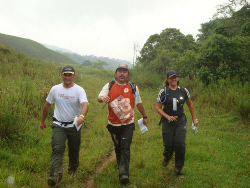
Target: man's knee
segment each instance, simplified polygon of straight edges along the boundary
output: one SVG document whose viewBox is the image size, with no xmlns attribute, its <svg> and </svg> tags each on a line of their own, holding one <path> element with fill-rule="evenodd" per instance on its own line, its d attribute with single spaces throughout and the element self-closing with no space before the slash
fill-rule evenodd
<svg viewBox="0 0 250 188">
<path fill-rule="evenodd" d="M 61 145 L 52 145 L 53 154 L 54 153 L 58 153 L 63 154 L 65 150 L 65 146 Z"/>
<path fill-rule="evenodd" d="M 185 149 L 186 147 L 185 143 L 175 143 L 174 148 L 175 148 L 175 152 L 181 153 L 185 153 Z"/>
</svg>

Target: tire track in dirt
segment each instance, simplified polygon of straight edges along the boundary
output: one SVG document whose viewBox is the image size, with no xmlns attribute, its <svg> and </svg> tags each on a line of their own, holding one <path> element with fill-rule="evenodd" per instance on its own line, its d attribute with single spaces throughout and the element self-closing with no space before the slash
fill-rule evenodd
<svg viewBox="0 0 250 188">
<path fill-rule="evenodd" d="M 87 188 L 96 188 L 97 186 L 93 179 L 98 176 L 101 171 L 111 162 L 116 159 L 116 157 L 115 152 L 114 147 L 107 156 L 103 160 L 98 163 L 95 169 L 95 170 L 92 175 L 87 181 L 84 187 Z"/>
</svg>

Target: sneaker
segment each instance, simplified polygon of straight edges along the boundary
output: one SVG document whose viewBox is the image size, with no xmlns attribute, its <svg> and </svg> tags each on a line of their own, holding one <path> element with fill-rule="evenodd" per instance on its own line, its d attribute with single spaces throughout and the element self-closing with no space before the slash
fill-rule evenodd
<svg viewBox="0 0 250 188">
<path fill-rule="evenodd" d="M 177 171 L 176 174 L 177 177 L 180 178 L 184 178 L 184 174 L 180 171 Z"/>
<path fill-rule="evenodd" d="M 121 175 L 120 180 L 121 185 L 122 184 L 126 184 L 129 183 L 129 179 L 127 175 Z"/>
<path fill-rule="evenodd" d="M 49 177 L 47 181 L 48 185 L 50 186 L 54 186 L 58 183 L 57 182 L 55 177 Z"/>
<path fill-rule="evenodd" d="M 162 161 L 162 165 L 165 167 L 168 166 L 169 162 L 169 160 L 166 160 L 165 156 Z"/>
</svg>

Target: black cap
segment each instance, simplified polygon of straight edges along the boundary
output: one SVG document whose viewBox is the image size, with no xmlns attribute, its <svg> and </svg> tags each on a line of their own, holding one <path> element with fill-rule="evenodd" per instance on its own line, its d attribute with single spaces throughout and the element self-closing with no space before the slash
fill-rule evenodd
<svg viewBox="0 0 250 188">
<path fill-rule="evenodd" d="M 62 74 L 68 73 L 73 74 L 75 74 L 75 71 L 73 67 L 69 66 L 65 66 L 62 70 Z"/>
<path fill-rule="evenodd" d="M 179 77 L 176 71 L 175 70 L 171 70 L 167 72 L 167 78 L 171 78 L 171 77 L 175 76 Z"/>
</svg>

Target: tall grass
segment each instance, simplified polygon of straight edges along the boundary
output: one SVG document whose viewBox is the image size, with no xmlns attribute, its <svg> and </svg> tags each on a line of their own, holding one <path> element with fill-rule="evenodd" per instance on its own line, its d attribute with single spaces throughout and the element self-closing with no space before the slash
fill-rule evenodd
<svg viewBox="0 0 250 188">
<path fill-rule="evenodd" d="M 226 111 L 231 111 L 238 115 L 244 120 L 249 121 L 250 119 L 250 83 L 248 82 L 242 84 L 239 78 L 235 78 L 231 79 L 229 78 L 225 79 L 221 79 L 208 85 L 203 84 L 199 79 L 195 77 L 191 79 L 188 77 L 180 78 L 180 86 L 188 89 L 191 94 L 192 100 L 197 100 L 197 103 L 199 103 L 199 107 L 204 108 L 204 106 L 216 107 Z M 148 88 L 157 89 L 163 88 L 165 78 L 165 75 L 159 75 L 155 73 L 150 72 L 144 68 L 139 68 L 132 71 L 132 75 L 131 77 L 139 86 Z"/>
<path fill-rule="evenodd" d="M 0 187 L 7 187 L 6 181 L 9 175 L 15 177 L 15 185 L 18 187 L 46 187 L 46 179 L 49 173 L 51 149 L 50 145 L 51 139 L 51 128 L 53 107 L 46 121 L 48 127 L 43 131 L 39 130 L 39 125 L 43 106 L 46 98 L 51 87 L 62 82 L 61 76 L 61 70 L 64 65 L 39 60 L 31 59 L 4 46 L 0 46 L 0 103 L 1 101 L 0 110 L 0 169 Z M 79 174 L 80 178 L 77 182 L 77 187 L 89 177 L 94 169 L 96 164 L 109 153 L 109 151 L 112 147 L 111 141 L 105 127 L 106 123 L 106 111 L 102 108 L 102 104 L 97 103 L 96 99 L 99 92 L 106 82 L 113 79 L 113 73 L 96 69 L 83 67 L 79 65 L 73 65 L 76 70 L 76 76 L 75 83 L 81 86 L 85 89 L 90 104 L 89 111 L 84 125 L 82 128 L 82 140 L 80 153 L 81 163 L 80 161 Z M 69 182 L 66 174 L 61 185 L 73 184 Z M 65 151 L 65 175 L 66 173 L 68 159 L 66 153 L 69 151 Z"/>
<path fill-rule="evenodd" d="M 156 75 L 141 70 L 137 72 L 131 70 L 131 81 L 137 83 L 149 119 L 148 132 L 142 135 L 137 126 L 134 135 L 133 142 L 131 146 L 131 174 L 129 187 L 246 187 L 250 184 L 249 175 L 249 126 L 247 121 L 243 122 L 241 113 L 246 115 L 249 105 L 249 84 L 237 85 L 237 80 L 221 80 L 218 84 L 210 85 L 206 87 L 197 79 L 181 78 L 180 85 L 187 88 L 191 94 L 199 121 L 198 133 L 194 135 L 191 131 L 191 120 L 189 112 L 185 109 L 188 120 L 187 147 L 186 161 L 183 171 L 187 174 L 184 180 L 177 180 L 173 173 L 174 164 L 172 160 L 167 168 L 161 167 L 162 152 L 163 148 L 161 134 L 161 128 L 158 124 L 160 116 L 155 112 L 155 103 L 159 88 L 163 86 L 164 76 Z M 51 116 L 54 108 L 52 108 L 46 121 L 48 126 L 44 131 L 39 130 L 39 126 L 43 105 L 50 88 L 54 85 L 62 82 L 60 72 L 63 65 L 29 58 L 22 54 L 18 53 L 0 45 L 0 128 L 0 187 L 10 187 L 7 183 L 7 178 L 11 176 L 15 178 L 14 187 L 47 187 L 46 180 L 49 174 L 51 149 Z M 106 157 L 113 145 L 109 134 L 105 127 L 107 122 L 107 108 L 102 109 L 104 104 L 97 103 L 96 99 L 101 89 L 105 84 L 113 79 L 114 72 L 100 70 L 74 65 L 76 72 L 75 82 L 85 89 L 89 102 L 89 112 L 86 117 L 85 123 L 82 128 L 82 139 L 80 153 L 80 163 L 77 178 L 71 179 L 67 174 L 68 159 L 66 150 L 64 161 L 64 175 L 59 187 L 84 187 L 86 180 L 90 177 L 99 161 Z M 108 165 L 100 175 L 94 178 L 98 187 L 121 187 L 118 181 L 118 174 L 115 161 Z M 136 109 L 135 120 L 142 117 Z M 235 97 L 233 94 L 236 88 L 238 93 Z"/>
</svg>

